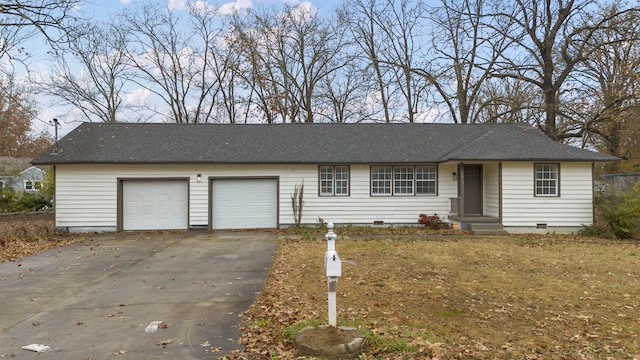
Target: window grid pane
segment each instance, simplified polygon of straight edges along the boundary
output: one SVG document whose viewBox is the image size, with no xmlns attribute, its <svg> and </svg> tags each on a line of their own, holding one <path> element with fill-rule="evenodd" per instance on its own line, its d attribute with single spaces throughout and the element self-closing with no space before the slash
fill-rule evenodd
<svg viewBox="0 0 640 360">
<path fill-rule="evenodd" d="M 413 167 L 394 167 L 394 193 L 397 194 L 409 195 L 413 194 L 413 187 L 414 171 Z"/>
<path fill-rule="evenodd" d="M 320 191 L 321 195 L 333 195 L 333 166 L 321 166 L 320 169 Z"/>
<path fill-rule="evenodd" d="M 349 168 L 346 166 L 335 166 L 335 195 L 348 195 Z"/>
<path fill-rule="evenodd" d="M 391 195 L 391 189 L 392 167 L 372 167 L 371 172 L 371 188 L 372 194 L 377 195 Z"/>
<path fill-rule="evenodd" d="M 556 196 L 558 193 L 558 164 L 536 164 L 535 169 L 535 191 L 536 195 L 543 196 Z"/>
<path fill-rule="evenodd" d="M 416 169 L 416 194 L 436 194 L 436 166 L 417 166 Z"/>
</svg>

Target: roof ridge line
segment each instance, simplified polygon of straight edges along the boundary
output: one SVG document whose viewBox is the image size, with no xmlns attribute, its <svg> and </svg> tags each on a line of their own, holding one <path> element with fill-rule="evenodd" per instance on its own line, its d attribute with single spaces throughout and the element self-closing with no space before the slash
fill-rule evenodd
<svg viewBox="0 0 640 360">
<path fill-rule="evenodd" d="M 464 144 L 444 154 L 439 160 L 440 161 L 445 161 L 452 160 L 450 155 L 461 151 L 473 145 L 474 145 L 487 136 L 492 133 L 497 129 L 495 128 L 492 129 L 483 133 L 483 134 L 472 141 L 466 144 Z"/>
</svg>

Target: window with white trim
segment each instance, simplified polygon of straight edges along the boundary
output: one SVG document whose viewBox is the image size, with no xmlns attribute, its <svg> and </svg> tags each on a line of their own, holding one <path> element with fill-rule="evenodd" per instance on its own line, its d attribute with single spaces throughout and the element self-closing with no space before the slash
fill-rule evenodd
<svg viewBox="0 0 640 360">
<path fill-rule="evenodd" d="M 321 196 L 349 196 L 349 166 L 319 166 L 319 191 Z"/>
<path fill-rule="evenodd" d="M 411 166 L 397 166 L 393 168 L 394 176 L 394 195 L 412 195 L 414 187 L 414 168 Z"/>
<path fill-rule="evenodd" d="M 393 195 L 397 196 L 414 195 L 436 195 L 437 191 L 437 167 L 435 165 L 423 166 L 371 166 L 371 196 L 389 196 Z"/>
<path fill-rule="evenodd" d="M 28 192 L 30 192 L 37 191 L 42 189 L 42 183 L 41 181 L 33 180 L 25 180 L 24 183 L 24 190 Z"/>
<path fill-rule="evenodd" d="M 535 196 L 559 196 L 559 164 L 535 164 Z"/>
<path fill-rule="evenodd" d="M 416 172 L 416 194 L 421 195 L 435 195 L 437 191 L 437 176 L 436 166 L 416 166 L 415 170 Z"/>
</svg>

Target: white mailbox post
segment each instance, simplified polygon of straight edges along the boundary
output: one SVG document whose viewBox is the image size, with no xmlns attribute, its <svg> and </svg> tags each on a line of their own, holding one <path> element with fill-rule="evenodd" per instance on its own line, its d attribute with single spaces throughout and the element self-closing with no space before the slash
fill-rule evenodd
<svg viewBox="0 0 640 360">
<path fill-rule="evenodd" d="M 335 241 L 337 237 L 333 230 L 335 224 L 331 223 L 327 224 L 328 231 L 325 237 L 327 241 L 327 250 L 325 254 L 324 261 L 328 283 L 328 317 L 330 326 L 336 326 L 336 290 L 338 279 L 341 275 L 341 261 L 335 248 Z"/>
</svg>

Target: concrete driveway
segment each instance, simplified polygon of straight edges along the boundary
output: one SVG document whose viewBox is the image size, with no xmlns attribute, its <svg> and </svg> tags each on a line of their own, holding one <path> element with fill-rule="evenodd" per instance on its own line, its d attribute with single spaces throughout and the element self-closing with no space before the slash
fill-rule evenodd
<svg viewBox="0 0 640 360">
<path fill-rule="evenodd" d="M 125 233 L 85 236 L 87 240 L 59 249 L 54 249 L 14 262 L 0 263 L 0 358 L 33 359 L 106 359 L 110 358 L 135 359 L 212 359 L 238 348 L 240 313 L 246 311 L 264 285 L 276 246 L 276 236 L 267 232 L 215 232 L 191 231 L 171 233 Z M 41 354 L 20 348 L 34 343 L 50 346 L 51 350 Z M 167 324 L 153 332 L 145 332 L 146 327 L 156 320 Z"/>
</svg>

